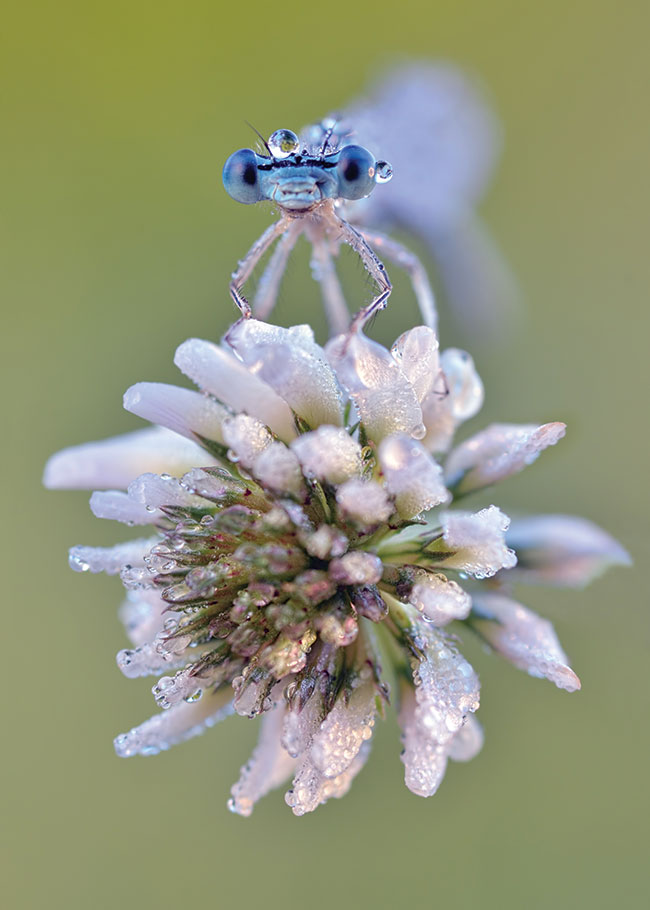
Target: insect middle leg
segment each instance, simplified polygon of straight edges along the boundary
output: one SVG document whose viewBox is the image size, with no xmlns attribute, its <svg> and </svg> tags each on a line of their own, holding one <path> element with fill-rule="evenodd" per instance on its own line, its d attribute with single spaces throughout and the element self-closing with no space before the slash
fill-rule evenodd
<svg viewBox="0 0 650 910">
<path fill-rule="evenodd" d="M 265 319 L 269 316 L 277 301 L 281 281 L 284 274 L 289 256 L 296 242 L 304 227 L 300 220 L 292 220 L 273 252 L 266 268 L 261 277 L 256 291 L 252 309 L 256 318 Z"/>
<path fill-rule="evenodd" d="M 312 245 L 312 251 L 311 266 L 314 279 L 320 283 L 325 312 L 331 334 L 338 335 L 347 331 L 350 319 L 350 315 L 336 271 L 327 241 L 325 236 L 312 236 L 310 238 Z"/>
<path fill-rule="evenodd" d="M 229 288 L 231 296 L 245 318 L 250 318 L 252 314 L 251 306 L 246 298 L 241 292 L 243 286 L 264 254 L 276 239 L 287 230 L 287 220 L 282 218 L 277 222 L 269 226 L 253 245 L 243 259 L 239 261 L 238 267 L 232 275 Z"/>
<path fill-rule="evenodd" d="M 379 232 L 371 231 L 364 229 L 358 229 L 364 239 L 388 259 L 406 271 L 411 281 L 412 286 L 424 324 L 436 331 L 437 327 L 437 312 L 434 294 L 430 284 L 426 270 L 417 256 L 402 244 Z"/>
</svg>

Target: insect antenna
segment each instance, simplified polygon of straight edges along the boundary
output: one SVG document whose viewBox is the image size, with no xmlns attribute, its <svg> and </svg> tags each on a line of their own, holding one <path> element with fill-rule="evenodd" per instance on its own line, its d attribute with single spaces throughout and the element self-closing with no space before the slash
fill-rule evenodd
<svg viewBox="0 0 650 910">
<path fill-rule="evenodd" d="M 274 157 L 268 144 L 266 139 L 262 135 L 249 121 L 245 120 L 245 124 L 252 129 L 254 133 L 258 136 L 261 141 L 266 149 L 269 155 L 272 159 Z"/>
<path fill-rule="evenodd" d="M 321 146 L 319 152 L 319 157 L 324 158 L 327 147 L 330 139 L 339 121 L 335 119 L 327 130 Z"/>
</svg>

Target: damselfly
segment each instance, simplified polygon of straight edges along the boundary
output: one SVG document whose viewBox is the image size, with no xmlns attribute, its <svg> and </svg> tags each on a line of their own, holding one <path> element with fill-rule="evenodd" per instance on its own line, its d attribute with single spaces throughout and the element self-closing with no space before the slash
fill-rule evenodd
<svg viewBox="0 0 650 910">
<path fill-rule="evenodd" d="M 499 145 L 497 122 L 474 85 L 456 69 L 446 65 L 414 64 L 393 70 L 369 98 L 296 134 L 286 129 L 276 130 L 264 144 L 264 154 L 243 148 L 229 157 L 222 172 L 225 189 L 235 200 L 248 204 L 271 200 L 279 210 L 281 218 L 263 233 L 234 271 L 229 291 L 244 316 L 267 317 L 274 306 L 289 256 L 299 236 L 304 233 L 312 245 L 312 272 L 320 284 L 325 309 L 332 332 L 346 331 L 351 317 L 333 264 L 342 242 L 352 247 L 377 285 L 377 294 L 354 317 L 352 328 L 359 328 L 379 309 L 385 307 L 392 286 L 379 255 L 408 271 L 424 323 L 436 328 L 436 304 L 426 271 L 416 255 L 381 230 L 403 229 L 419 236 L 433 253 L 442 286 L 464 321 L 479 327 L 494 315 L 495 307 L 513 295 L 509 275 L 474 211 L 492 172 Z M 251 307 L 241 289 L 273 242 L 278 241 L 261 278 Z"/>
</svg>

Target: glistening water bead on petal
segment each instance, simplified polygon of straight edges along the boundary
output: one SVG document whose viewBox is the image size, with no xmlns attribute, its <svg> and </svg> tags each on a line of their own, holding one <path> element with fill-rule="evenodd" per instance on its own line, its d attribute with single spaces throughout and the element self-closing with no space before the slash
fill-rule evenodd
<svg viewBox="0 0 650 910">
<path fill-rule="evenodd" d="M 46 468 L 45 483 L 51 487 L 95 487 L 90 504 L 94 514 L 133 526 L 150 525 L 150 533 L 112 547 L 73 546 L 69 563 L 77 572 L 119 574 L 127 593 L 119 613 L 131 644 L 117 654 L 118 667 L 127 678 L 154 676 L 152 691 L 159 712 L 114 740 L 119 756 L 152 755 L 205 731 L 226 716 L 261 717 L 259 742 L 232 790 L 229 809 L 247 817 L 262 796 L 287 782 L 286 803 L 297 816 L 347 792 L 368 758 L 377 718 L 394 705 L 401 724 L 406 787 L 419 796 L 432 796 L 442 781 L 448 760 L 467 761 L 480 751 L 484 733 L 473 715 L 479 707 L 479 679 L 457 648 L 459 632 L 474 634 L 516 667 L 573 692 L 580 684 L 550 625 L 511 596 L 513 579 L 579 585 L 609 564 L 626 562 L 625 550 L 595 525 L 567 516 L 519 518 L 514 522 L 492 503 L 473 512 L 458 507 L 458 499 L 523 469 L 564 435 L 564 424 L 494 425 L 463 442 L 447 456 L 445 474 L 435 455 L 449 449 L 455 430 L 480 410 L 484 389 L 469 355 L 455 349 L 441 351 L 432 328 L 418 327 L 400 336 L 390 351 L 358 332 L 336 337 L 322 350 L 307 325 L 284 329 L 250 319 L 231 327 L 222 346 L 192 338 L 177 349 L 176 365 L 198 385 L 198 391 L 141 382 L 126 392 L 125 407 L 160 426 L 55 454 Z M 292 139 L 276 136 L 280 153 Z"/>
</svg>

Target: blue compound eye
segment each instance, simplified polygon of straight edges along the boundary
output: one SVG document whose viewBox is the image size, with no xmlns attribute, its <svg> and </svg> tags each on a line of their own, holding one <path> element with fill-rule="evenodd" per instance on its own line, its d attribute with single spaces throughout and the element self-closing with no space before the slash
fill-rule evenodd
<svg viewBox="0 0 650 910">
<path fill-rule="evenodd" d="M 376 161 L 368 150 L 360 146 L 350 145 L 343 148 L 340 153 L 337 167 L 340 196 L 347 199 L 354 200 L 368 196 L 374 187 L 375 183 Z"/>
<path fill-rule="evenodd" d="M 262 199 L 258 180 L 257 155 L 251 149 L 241 149 L 231 155 L 225 163 L 222 175 L 223 185 L 228 194 L 237 201 L 244 204 L 253 204 Z"/>
</svg>

